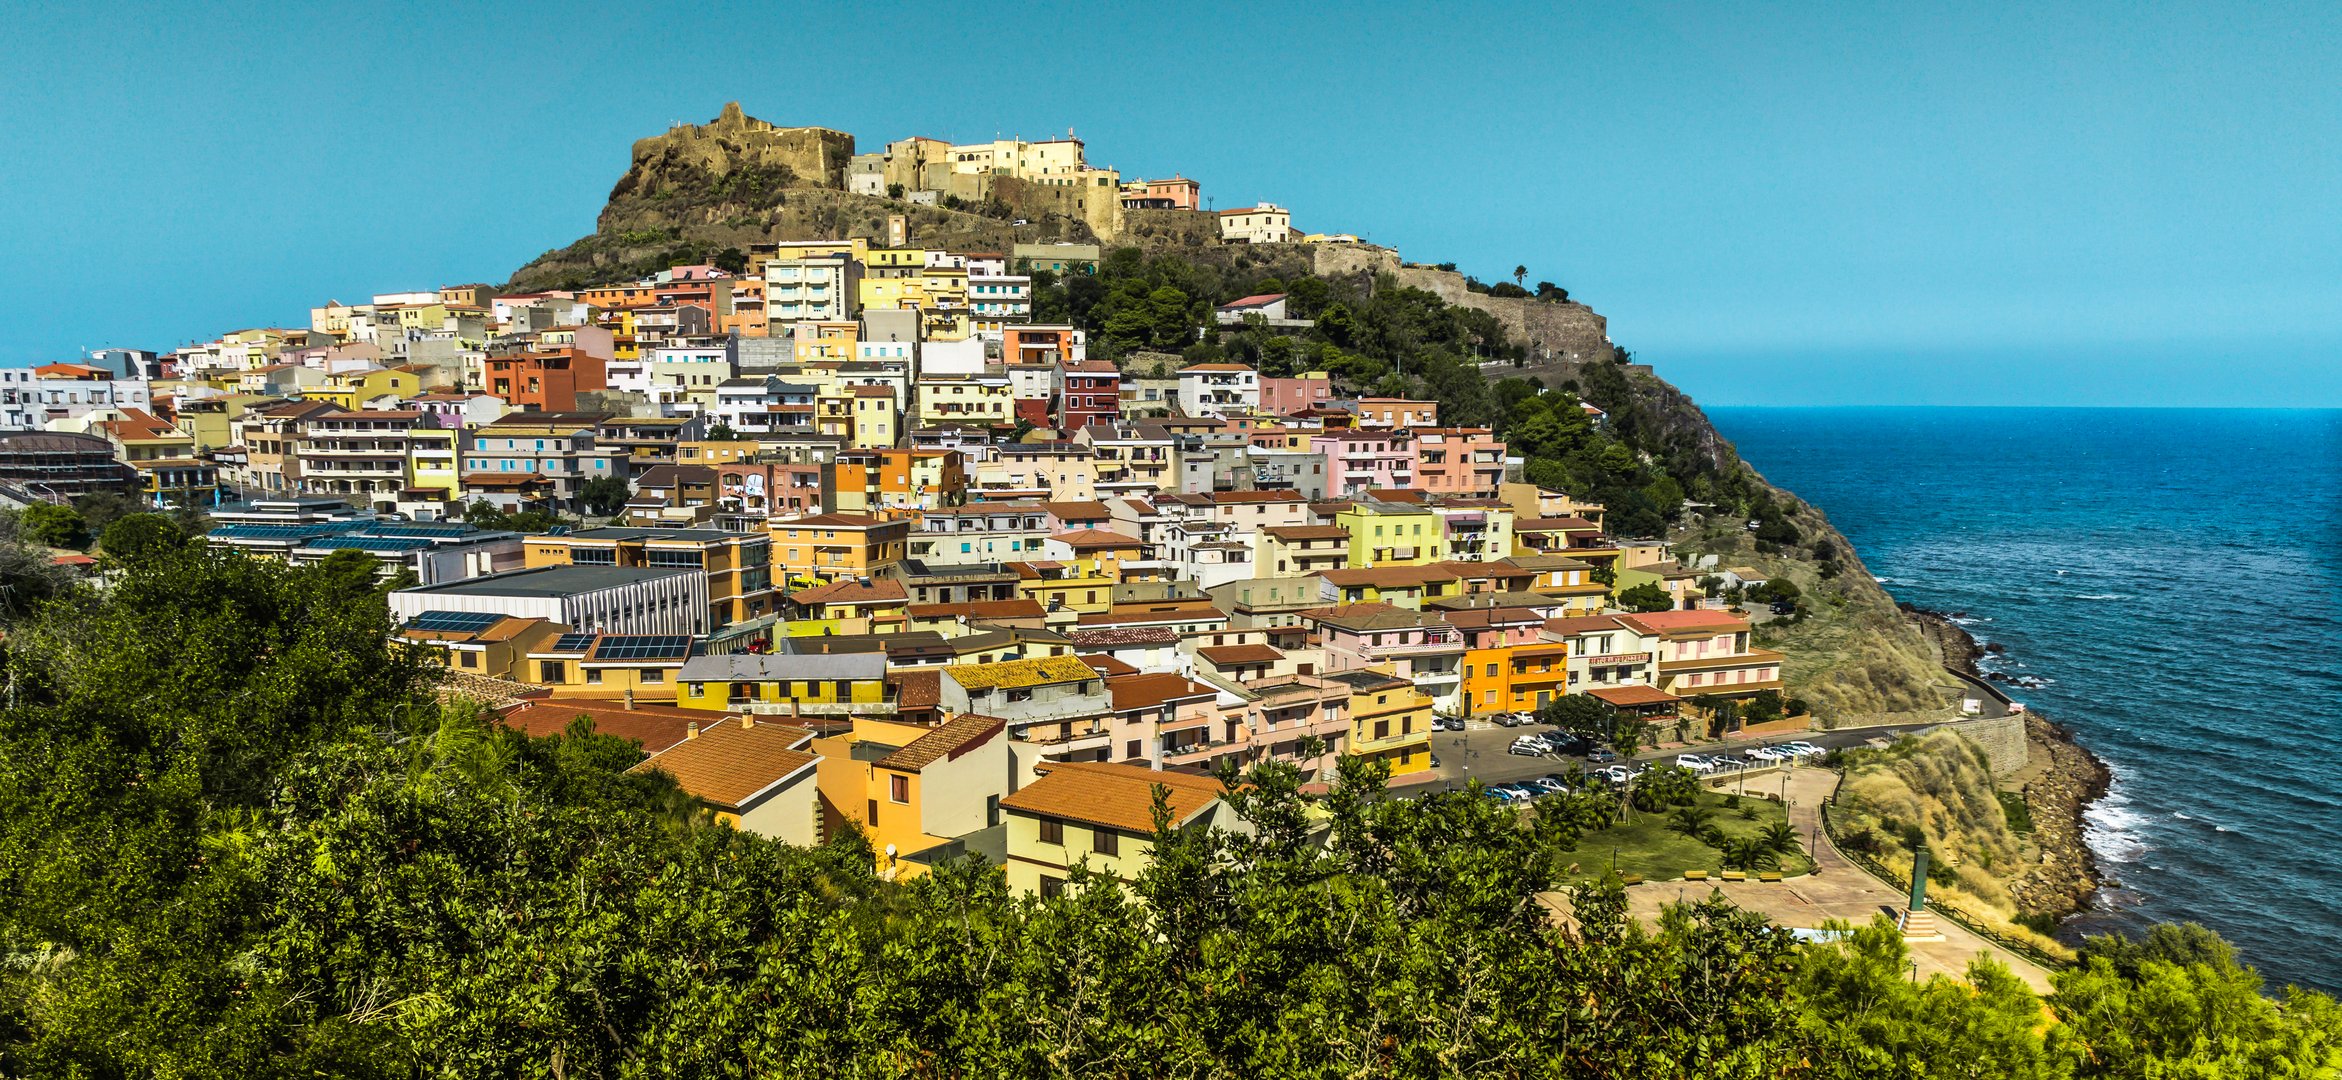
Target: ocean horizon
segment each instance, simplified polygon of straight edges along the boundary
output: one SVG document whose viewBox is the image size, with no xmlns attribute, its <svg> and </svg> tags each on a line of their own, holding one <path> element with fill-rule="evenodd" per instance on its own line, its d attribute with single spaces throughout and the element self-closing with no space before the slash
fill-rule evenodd
<svg viewBox="0 0 2342 1080">
<path fill-rule="evenodd" d="M 2066 922 L 2062 935 L 2139 930 L 2158 921 L 2196 921 L 2218 931 L 2275 984 L 2342 989 L 2342 881 L 2333 874 L 2342 827 L 2342 673 L 2342 410 L 2200 407 L 1928 406 L 1714 406 L 1706 411 L 1751 465 L 1827 514 L 1894 598 L 1949 615 L 1989 647 L 1983 668 L 2006 675 L 2010 694 L 2064 725 L 2113 772 L 2112 788 L 2084 816 L 2103 885 L 2092 909 Z"/>
</svg>

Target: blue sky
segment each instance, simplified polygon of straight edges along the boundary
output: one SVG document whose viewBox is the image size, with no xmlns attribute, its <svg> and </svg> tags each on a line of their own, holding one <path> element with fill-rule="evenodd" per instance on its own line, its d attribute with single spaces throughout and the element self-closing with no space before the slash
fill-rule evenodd
<svg viewBox="0 0 2342 1080">
<path fill-rule="evenodd" d="M 1521 262 L 1608 315 L 1613 335 L 1707 403 L 2342 405 L 2342 4 L 2071 4 L 2009 13 L 1978 5 L 1285 6 L 1161 7 L 869 5 L 237 6 L 108 10 L 17 2 L 0 48 L 0 216 L 0 365 L 45 362 L 100 343 L 166 348 L 248 324 L 299 323 L 319 300 L 502 276 L 538 253 L 586 234 L 634 139 L 741 100 L 751 116 L 849 130 L 867 146 L 912 133 L 959 139 L 1079 133 L 1096 160 L 1137 176 L 1184 172 L 1221 207 L 1276 200 L 1308 230 L 1347 231 L 1494 279 Z"/>
</svg>

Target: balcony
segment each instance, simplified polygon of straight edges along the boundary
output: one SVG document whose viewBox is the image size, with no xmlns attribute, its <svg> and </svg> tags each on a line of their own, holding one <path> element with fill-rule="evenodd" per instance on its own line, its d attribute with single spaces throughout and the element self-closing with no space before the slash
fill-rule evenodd
<svg viewBox="0 0 2342 1080">
<path fill-rule="evenodd" d="M 1187 765 L 1204 764 L 1220 756 L 1249 748 L 1248 740 L 1238 740 L 1187 744 L 1176 747 L 1166 745 L 1163 749 L 1163 764 L 1168 765 Z"/>
<path fill-rule="evenodd" d="M 1430 742 L 1430 730 L 1426 727 L 1410 733 L 1400 733 L 1395 731 L 1387 737 L 1377 738 L 1366 736 L 1354 738 L 1348 748 L 1355 753 L 1368 753 L 1399 749 L 1412 745 L 1428 749 Z"/>
</svg>

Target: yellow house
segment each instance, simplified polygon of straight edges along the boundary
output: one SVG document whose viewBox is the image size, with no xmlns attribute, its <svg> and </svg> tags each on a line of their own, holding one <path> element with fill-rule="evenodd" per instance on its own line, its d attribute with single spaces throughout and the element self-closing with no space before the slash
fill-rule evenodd
<svg viewBox="0 0 2342 1080">
<path fill-rule="evenodd" d="M 682 708 L 831 717 L 886 714 L 894 710 L 884 679 L 887 660 L 882 652 L 757 654 L 741 653 L 693 657 L 681 666 L 681 690 L 675 701 Z"/>
<path fill-rule="evenodd" d="M 403 399 L 421 393 L 421 378 L 415 370 L 403 368 L 374 368 L 330 374 L 324 386 L 302 390 L 304 400 L 324 400 L 346 410 L 357 410 L 365 407 L 365 403 L 379 397 L 394 396 Z"/>
<path fill-rule="evenodd" d="M 901 880 L 925 872 L 925 864 L 911 856 L 997 824 L 999 800 L 1008 794 L 1011 769 L 1003 719 L 969 713 L 935 727 L 859 717 L 847 733 L 814 740 L 812 750 L 822 758 L 818 771 L 824 836 L 835 836 L 848 825 L 864 830 L 882 874 Z"/>
<path fill-rule="evenodd" d="M 842 362 L 856 359 L 860 324 L 853 321 L 825 321 L 807 320 L 794 324 L 794 358 L 799 363 L 830 361 Z"/>
<path fill-rule="evenodd" d="M 520 681 L 549 688 L 553 697 L 629 698 L 644 702 L 676 702 L 678 677 L 693 652 L 693 640 L 686 636 L 622 635 L 573 632 L 530 648 L 517 674 Z"/>
<path fill-rule="evenodd" d="M 916 386 L 916 416 L 920 426 L 971 425 L 1007 426 L 1014 422 L 1014 390 L 1010 380 L 1003 376 L 980 376 L 931 374 L 920 377 Z"/>
<path fill-rule="evenodd" d="M 526 682 L 529 653 L 548 648 L 569 630 L 565 625 L 538 618 L 510 616 L 492 612 L 431 611 L 420 614 L 392 633 L 393 639 L 435 654 L 453 672 Z"/>
<path fill-rule="evenodd" d="M 787 617 L 779 626 L 789 637 L 813 637 L 842 634 L 894 633 L 902 630 L 909 598 L 901 582 L 891 579 L 860 580 L 842 577 L 826 584 L 788 594 L 782 609 Z"/>
<path fill-rule="evenodd" d="M 1347 754 L 1388 762 L 1392 779 L 1428 772 L 1433 699 L 1419 690 L 1414 683 L 1381 670 L 1370 668 L 1332 673 L 1326 677 L 1346 685 L 1350 691 L 1349 711 L 1350 730 L 1341 751 Z"/>
<path fill-rule="evenodd" d="M 460 503 L 462 485 L 457 432 L 453 430 L 417 427 L 406 431 L 408 487 L 421 491 L 442 492 L 446 501 Z"/>
<path fill-rule="evenodd" d="M 1336 514 L 1335 524 L 1350 531 L 1350 567 L 1363 568 L 1390 565 L 1422 565 L 1447 559 L 1445 524 L 1435 512 L 1421 505 L 1362 501 Z"/>
<path fill-rule="evenodd" d="M 1054 896 L 1066 885 L 1072 867 L 1079 866 L 1126 884 L 1136 879 L 1151 862 L 1156 791 L 1162 790 L 1175 828 L 1221 827 L 1245 831 L 1221 799 L 1223 789 L 1217 780 L 1195 774 L 1160 771 L 1137 765 L 1096 762 L 1040 762 L 1034 768 L 1042 774 L 999 802 L 1006 815 L 1006 871 L 1009 889 L 1020 894 Z"/>
</svg>

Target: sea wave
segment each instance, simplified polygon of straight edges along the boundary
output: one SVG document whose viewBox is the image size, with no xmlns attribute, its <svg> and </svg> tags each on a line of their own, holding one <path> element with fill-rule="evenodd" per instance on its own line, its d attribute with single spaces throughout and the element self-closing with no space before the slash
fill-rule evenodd
<svg viewBox="0 0 2342 1080">
<path fill-rule="evenodd" d="M 2131 808 L 2129 796 L 2123 790 L 2123 770 L 2111 769 L 2112 778 L 2106 794 L 2084 810 L 2084 841 L 2102 862 L 2118 864 L 2132 862 L 2151 849 L 2143 834 L 2147 821 L 2146 816 Z"/>
<path fill-rule="evenodd" d="M 2069 599 L 2085 601 L 2115 601 L 2128 600 L 2134 598 L 2129 594 L 2111 593 L 2103 594 L 2079 594 L 2071 595 Z"/>
</svg>

